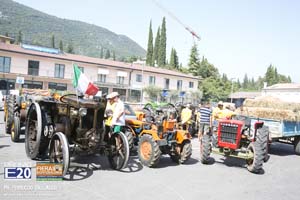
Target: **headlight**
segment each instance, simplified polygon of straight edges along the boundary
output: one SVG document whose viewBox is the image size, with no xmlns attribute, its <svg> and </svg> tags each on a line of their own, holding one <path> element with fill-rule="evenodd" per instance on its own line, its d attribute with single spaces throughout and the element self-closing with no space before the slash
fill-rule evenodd
<svg viewBox="0 0 300 200">
<path fill-rule="evenodd" d="M 82 117 L 86 115 L 87 115 L 87 109 L 85 108 L 80 108 L 79 111 L 79 115 Z"/>
</svg>

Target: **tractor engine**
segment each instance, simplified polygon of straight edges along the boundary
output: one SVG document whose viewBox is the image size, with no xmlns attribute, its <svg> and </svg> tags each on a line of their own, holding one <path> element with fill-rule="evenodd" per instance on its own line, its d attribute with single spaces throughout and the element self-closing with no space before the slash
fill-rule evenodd
<svg viewBox="0 0 300 200">
<path fill-rule="evenodd" d="M 244 123 L 242 121 L 232 120 L 221 120 L 219 121 L 218 134 L 218 145 L 219 147 L 226 148 L 234 150 L 239 148 L 241 139 L 242 128 Z"/>
</svg>

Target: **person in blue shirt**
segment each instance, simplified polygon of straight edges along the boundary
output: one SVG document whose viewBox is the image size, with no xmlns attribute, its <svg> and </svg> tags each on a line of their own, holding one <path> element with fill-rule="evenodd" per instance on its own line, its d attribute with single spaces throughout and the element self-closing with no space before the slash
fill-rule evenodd
<svg viewBox="0 0 300 200">
<path fill-rule="evenodd" d="M 205 102 L 200 108 L 198 112 L 200 113 L 200 124 L 198 138 L 201 139 L 202 135 L 205 134 L 209 134 L 211 130 L 212 122 L 212 111 L 208 102 Z"/>
</svg>

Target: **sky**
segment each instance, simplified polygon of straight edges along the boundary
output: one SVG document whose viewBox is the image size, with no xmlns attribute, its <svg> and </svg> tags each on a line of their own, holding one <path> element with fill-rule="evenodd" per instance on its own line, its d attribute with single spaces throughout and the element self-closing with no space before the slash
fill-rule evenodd
<svg viewBox="0 0 300 200">
<path fill-rule="evenodd" d="M 291 76 L 293 82 L 300 82 L 300 11 L 300 0 L 156 0 L 161 5 L 178 18 L 184 25 L 189 27 L 201 37 L 200 41 L 194 39 L 190 33 L 164 10 L 159 7 L 154 0 L 87 0 L 83 1 L 75 0 L 15 0 L 15 1 L 46 13 L 62 18 L 77 20 L 97 25 L 108 29 L 118 34 L 126 35 L 135 41 L 145 49 L 147 48 L 149 24 L 152 19 L 153 36 L 156 36 L 157 28 L 161 25 L 162 17 L 166 16 L 167 32 L 167 58 L 169 59 L 171 48 L 175 48 L 179 56 L 179 60 L 184 66 L 188 63 L 191 46 L 196 42 L 199 51 L 200 57 L 205 56 L 221 73 L 225 73 L 231 78 L 242 80 L 246 72 L 249 77 L 264 76 L 268 66 L 272 64 L 277 67 L 278 73 Z"/>
</svg>

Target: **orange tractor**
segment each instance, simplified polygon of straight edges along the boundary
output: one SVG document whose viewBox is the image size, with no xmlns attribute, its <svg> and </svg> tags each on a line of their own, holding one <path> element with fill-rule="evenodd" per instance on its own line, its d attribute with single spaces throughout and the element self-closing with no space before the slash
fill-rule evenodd
<svg viewBox="0 0 300 200">
<path fill-rule="evenodd" d="M 176 120 L 172 118 L 172 114 L 165 112 L 160 112 L 155 116 L 153 116 L 154 121 L 148 122 L 142 121 L 140 115 L 140 119 L 126 119 L 126 126 L 129 131 L 129 128 L 136 139 L 136 143 L 138 146 L 138 152 L 139 158 L 142 164 L 149 167 L 154 167 L 158 164 L 161 154 L 169 154 L 173 161 L 179 164 L 185 163 L 190 157 L 192 153 L 192 147 L 190 139 L 191 138 L 190 134 L 186 131 L 177 129 L 177 124 Z"/>
</svg>

